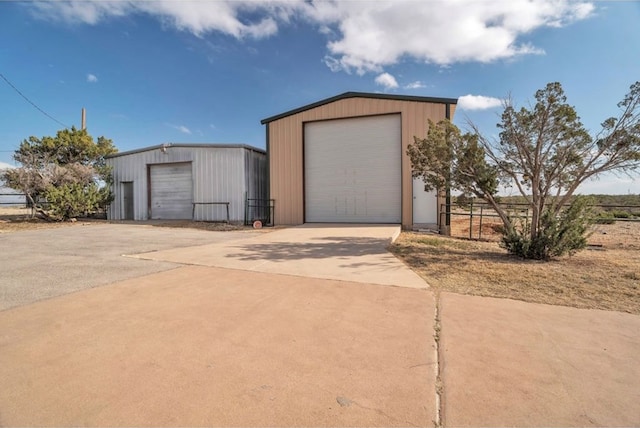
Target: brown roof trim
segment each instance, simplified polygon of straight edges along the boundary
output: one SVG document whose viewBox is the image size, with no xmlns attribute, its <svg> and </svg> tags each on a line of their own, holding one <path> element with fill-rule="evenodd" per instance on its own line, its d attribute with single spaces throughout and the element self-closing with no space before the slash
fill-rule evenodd
<svg viewBox="0 0 640 428">
<path fill-rule="evenodd" d="M 261 124 L 266 124 L 273 121 L 311 109 L 343 99 L 354 98 L 360 98 L 383 99 L 405 101 L 446 104 L 446 105 L 457 104 L 457 98 L 445 98 L 429 97 L 387 94 L 356 92 L 345 92 L 345 93 L 329 98 L 292 110 L 261 120 Z"/>
<path fill-rule="evenodd" d="M 110 155 L 104 157 L 106 159 L 124 156 L 160 149 L 164 147 L 171 148 L 169 147 L 190 148 L 206 148 L 210 149 L 225 148 L 240 148 L 257 152 L 262 154 L 266 154 L 266 151 L 249 145 L 241 144 L 223 144 L 205 143 L 201 144 L 193 143 L 166 143 L 163 144 L 117 153 Z"/>
</svg>

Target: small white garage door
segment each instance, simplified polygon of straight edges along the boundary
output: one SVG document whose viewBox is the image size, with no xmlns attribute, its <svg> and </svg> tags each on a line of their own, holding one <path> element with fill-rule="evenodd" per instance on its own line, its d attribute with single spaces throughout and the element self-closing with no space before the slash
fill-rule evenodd
<svg viewBox="0 0 640 428">
<path fill-rule="evenodd" d="M 150 165 L 151 204 L 151 219 L 190 219 L 192 215 L 193 192 L 192 175 L 192 166 L 189 161 L 188 163 L 178 163 L 162 165 Z"/>
<path fill-rule="evenodd" d="M 305 222 L 394 223 L 401 223 L 401 118 L 399 114 L 334 120 L 306 123 L 304 129 L 305 195 Z"/>
</svg>

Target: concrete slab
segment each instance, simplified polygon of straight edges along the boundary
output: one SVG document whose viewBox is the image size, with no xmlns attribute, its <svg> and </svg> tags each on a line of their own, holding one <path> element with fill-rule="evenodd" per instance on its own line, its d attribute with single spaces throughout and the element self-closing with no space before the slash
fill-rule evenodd
<svg viewBox="0 0 640 428">
<path fill-rule="evenodd" d="M 89 224 L 55 229 L 44 229 L 4 234 L 0 234 L 0 301 L 0 311 L 14 307 L 92 287 L 104 285 L 117 281 L 177 267 L 175 263 L 159 261 L 152 262 L 121 257 L 124 253 L 157 251 L 172 248 L 198 245 L 243 238 L 260 233 L 250 231 L 228 232 L 213 232 L 190 229 L 161 227 L 138 224 Z"/>
<path fill-rule="evenodd" d="M 214 268 L 189 266 L 83 291 L 0 312 L 0 426 L 431 426 L 435 416 L 433 319 L 434 305 L 432 294 L 426 290 L 370 285 Z"/>
<path fill-rule="evenodd" d="M 526 303 L 518 301 L 442 293 L 440 306 L 441 326 L 441 363 L 444 381 L 444 424 L 449 426 L 640 426 L 640 334 L 640 317 L 629 314 Z"/>
<path fill-rule="evenodd" d="M 324 225 L 308 224 L 303 226 L 288 228 L 232 242 L 220 242 L 207 245 L 132 255 L 138 258 L 177 263 L 219 267 L 328 279 L 334 279 L 365 283 L 420 288 L 428 288 L 424 280 L 385 249 L 400 232 L 400 226 L 392 225 Z"/>
</svg>

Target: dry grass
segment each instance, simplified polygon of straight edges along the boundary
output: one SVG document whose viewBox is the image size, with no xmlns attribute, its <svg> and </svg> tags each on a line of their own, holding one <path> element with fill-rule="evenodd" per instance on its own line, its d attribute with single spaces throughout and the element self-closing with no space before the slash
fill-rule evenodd
<svg viewBox="0 0 640 428">
<path fill-rule="evenodd" d="M 618 221 L 609 225 L 593 225 L 592 232 L 588 242 L 594 246 L 605 246 L 611 249 L 615 248 L 640 249 L 640 222 Z M 468 212 L 463 211 L 454 211 L 451 217 L 451 236 L 458 238 L 473 239 L 477 239 L 500 242 L 502 223 L 499 218 L 491 217 L 483 217 L 481 222 L 480 216 L 475 214 L 471 221 Z"/>
<path fill-rule="evenodd" d="M 39 229 L 66 227 L 79 224 L 84 224 L 84 222 L 49 222 L 36 218 L 31 218 L 31 210 L 27 208 L 11 207 L 0 207 L 0 233 L 5 233 Z"/>
<path fill-rule="evenodd" d="M 616 224 L 610 225 L 598 225 L 598 232 L 592 235 L 591 239 L 596 245 L 573 256 L 549 262 L 523 260 L 509 255 L 494 242 L 478 242 L 418 233 L 403 233 L 389 249 L 397 256 L 423 277 L 434 289 L 464 294 L 516 299 L 531 302 L 586 308 L 611 310 L 640 314 L 640 223 Z"/>
<path fill-rule="evenodd" d="M 468 212 L 463 215 L 452 214 L 451 219 L 451 236 L 456 237 L 473 239 L 492 240 L 498 241 L 500 238 L 500 232 L 502 225 L 502 223 L 499 218 L 487 217 L 483 216 L 481 225 L 480 216 L 474 216 L 471 222 Z"/>
</svg>

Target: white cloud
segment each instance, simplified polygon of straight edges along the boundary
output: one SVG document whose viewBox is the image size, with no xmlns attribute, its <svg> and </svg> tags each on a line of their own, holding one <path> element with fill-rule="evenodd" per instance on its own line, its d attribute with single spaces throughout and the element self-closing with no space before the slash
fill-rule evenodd
<svg viewBox="0 0 640 428">
<path fill-rule="evenodd" d="M 343 68 L 339 61 L 339 60 L 327 55 L 323 59 L 324 64 L 333 72 L 336 72 L 343 71 Z"/>
<path fill-rule="evenodd" d="M 112 1 L 90 0 L 59 0 L 54 2 L 35 2 L 31 4 L 34 14 L 42 19 L 94 25 L 109 18 L 135 14 L 145 14 L 156 18 L 164 25 L 188 32 L 200 37 L 207 33 L 215 31 L 238 38 L 261 38 L 271 36 L 278 31 L 278 21 L 287 23 L 298 3 L 285 0 L 269 1 L 238 0 L 204 1 L 138 1 L 126 0 Z M 253 19 L 247 19 L 245 15 L 250 15 Z"/>
<path fill-rule="evenodd" d="M 396 88 L 399 86 L 395 78 L 390 74 L 385 72 L 379 75 L 375 78 L 375 83 L 378 85 L 385 87 L 385 89 L 391 89 Z"/>
<path fill-rule="evenodd" d="M 425 88 L 426 86 L 423 82 L 419 81 L 414 81 L 404 86 L 405 89 L 416 89 Z"/>
<path fill-rule="evenodd" d="M 354 71 L 359 74 L 370 72 L 381 73 L 383 68 L 407 59 L 445 66 L 459 62 L 488 62 L 544 52 L 542 48 L 534 46 L 526 40 L 526 35 L 542 27 L 561 27 L 590 16 L 596 8 L 592 2 L 573 0 L 511 0 L 507 1 L 447 0 L 422 1 L 408 0 L 353 1 L 259 0 L 177 1 L 136 1 L 60 0 L 53 2 L 31 2 L 32 11 L 42 18 L 93 24 L 109 18 L 135 14 L 145 14 L 160 20 L 165 26 L 188 32 L 200 37 L 211 32 L 219 32 L 239 39 L 268 37 L 277 33 L 280 26 L 292 24 L 295 20 L 310 24 L 328 39 L 324 60 L 331 70 Z"/>
<path fill-rule="evenodd" d="M 94 83 L 98 82 L 98 78 L 94 74 L 88 73 L 86 77 L 86 81 L 90 83 Z"/>
<path fill-rule="evenodd" d="M 325 25 L 321 25 L 318 31 L 319 31 L 319 33 L 329 36 L 333 36 L 334 35 L 334 31 L 329 27 Z"/>
<path fill-rule="evenodd" d="M 192 134 L 192 131 L 187 127 L 183 125 L 165 124 L 168 126 L 181 132 L 185 134 Z"/>
<path fill-rule="evenodd" d="M 15 168 L 16 167 L 12 165 L 4 162 L 0 161 L 0 170 L 3 170 Z"/>
<path fill-rule="evenodd" d="M 460 109 L 465 110 L 484 110 L 493 108 L 501 106 L 503 101 L 497 98 L 479 95 L 472 95 L 470 94 L 459 97 L 457 105 Z"/>
<path fill-rule="evenodd" d="M 329 54 L 346 70 L 354 70 L 360 73 L 370 71 L 379 72 L 382 67 L 394 64 L 407 57 L 419 62 L 427 62 L 442 65 L 468 61 L 487 62 L 529 54 L 541 54 L 543 50 L 521 40 L 522 36 L 540 27 L 564 25 L 574 20 L 584 19 L 594 7 L 588 4 L 565 1 L 544 0 L 533 2 L 525 0 L 513 0 L 506 2 L 464 1 L 430 2 L 417 2 L 409 0 L 371 2 L 338 2 L 334 4 L 338 17 L 335 23 L 342 37 L 328 43 Z M 452 36 L 443 37 L 444 33 Z"/>
<path fill-rule="evenodd" d="M 37 2 L 33 4 L 34 8 L 32 9 L 37 16 L 43 19 L 56 19 L 74 23 L 78 23 L 95 24 L 104 19 L 113 16 L 124 16 L 130 11 L 130 1 L 116 2 L 84 1 L 63 1 L 52 2 Z"/>
</svg>

